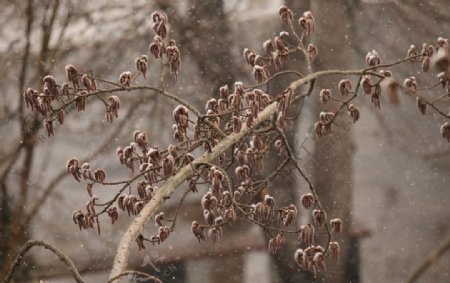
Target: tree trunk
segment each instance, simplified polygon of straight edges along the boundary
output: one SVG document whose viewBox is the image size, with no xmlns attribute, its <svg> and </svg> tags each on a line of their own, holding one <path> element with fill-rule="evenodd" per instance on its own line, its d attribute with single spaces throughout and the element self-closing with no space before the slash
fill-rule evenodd
<svg viewBox="0 0 450 283">
<path fill-rule="evenodd" d="M 294 253 L 298 246 L 296 237 L 287 235 L 287 240 L 283 248 L 278 250 L 276 255 L 271 256 L 273 262 L 275 266 L 276 276 L 276 282 L 312 282 L 313 276 L 308 272 L 300 270 L 297 264 L 293 259 Z M 298 179 L 294 177 L 296 173 L 291 164 L 289 164 L 283 174 L 273 180 L 270 186 L 279 192 L 282 191 L 286 193 L 277 195 L 277 200 L 280 205 L 288 205 L 292 203 L 298 206 L 300 193 L 302 188 Z M 303 1 L 285 0 L 285 5 L 293 11 L 295 18 L 300 17 L 303 12 L 309 10 L 310 5 L 309 1 Z M 270 87 L 270 93 L 272 97 L 281 94 L 292 79 L 292 77 L 286 76 L 275 81 Z M 286 136 L 293 149 L 296 155 L 296 135 L 300 126 L 300 119 L 293 119 L 289 125 L 291 130 L 286 132 Z M 290 57 L 290 61 L 285 68 L 290 69 L 298 70 L 304 73 L 308 71 L 306 67 L 300 68 L 300 66 L 306 66 L 305 61 L 301 54 Z M 291 106 L 289 116 L 300 113 L 302 110 L 303 101 L 300 101 Z M 274 165 L 268 170 L 273 170 L 279 162 L 279 156 L 273 154 L 269 163 Z M 286 24 L 281 24 L 280 29 L 291 33 L 290 29 Z M 270 238 L 266 233 L 267 243 Z M 294 20 L 294 25 L 297 29 L 297 24 Z M 299 210 L 300 213 L 305 210 Z"/>
<path fill-rule="evenodd" d="M 347 115 L 341 115 L 334 121 L 332 134 L 317 140 L 312 160 L 309 161 L 313 168 L 313 179 L 317 189 L 319 198 L 328 215 L 328 221 L 333 218 L 340 218 L 344 223 L 343 233 L 336 235 L 333 240 L 338 241 L 341 247 L 340 259 L 336 261 L 328 260 L 327 269 L 324 275 L 325 282 L 348 282 L 346 269 L 354 270 L 359 266 L 347 266 L 350 254 L 351 241 L 350 230 L 352 223 L 351 213 L 352 207 L 353 179 L 352 158 L 353 150 L 351 121 Z M 352 21 L 349 17 L 349 0 L 344 0 L 313 2 L 312 7 L 312 12 L 316 20 L 315 35 L 312 42 L 319 48 L 319 57 L 316 65 L 318 69 L 350 68 L 352 56 L 350 40 L 349 38 Z M 337 111 L 336 105 L 328 104 L 324 106 L 319 105 L 318 92 L 323 88 L 331 88 L 334 96 L 339 96 L 336 86 L 338 81 L 343 77 L 334 76 L 329 81 L 319 80 L 316 85 L 316 89 L 312 97 L 315 101 L 316 107 L 317 121 L 321 111 Z M 353 81 L 353 89 L 356 85 L 356 81 Z M 336 45 L 339 41 L 340 45 Z"/>
</svg>

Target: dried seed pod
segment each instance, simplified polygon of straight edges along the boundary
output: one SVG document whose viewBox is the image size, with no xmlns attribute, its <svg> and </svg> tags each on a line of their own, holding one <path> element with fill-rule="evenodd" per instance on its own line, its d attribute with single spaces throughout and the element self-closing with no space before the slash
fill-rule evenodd
<svg viewBox="0 0 450 283">
<path fill-rule="evenodd" d="M 224 215 L 224 219 L 228 222 L 232 222 L 236 220 L 237 216 L 236 212 L 235 212 L 234 208 L 231 207 L 231 208 L 226 209 Z"/>
<path fill-rule="evenodd" d="M 103 182 L 104 181 L 106 177 L 106 173 L 104 169 L 96 169 L 94 172 L 94 179 L 99 182 Z"/>
<path fill-rule="evenodd" d="M 297 209 L 295 205 L 291 204 L 289 206 L 283 209 L 282 214 L 282 219 L 284 226 L 288 226 L 295 223 L 296 222 L 297 214 Z"/>
<path fill-rule="evenodd" d="M 174 109 L 173 113 L 173 117 L 175 121 L 177 126 L 182 128 L 183 129 L 187 128 L 188 126 L 189 117 L 188 114 L 189 113 L 187 108 L 183 105 L 179 105 Z"/>
<path fill-rule="evenodd" d="M 279 7 L 279 14 L 281 19 L 283 23 L 288 24 L 292 22 L 293 18 L 293 13 L 290 9 L 283 5 Z"/>
<path fill-rule="evenodd" d="M 207 112 L 209 110 L 213 111 L 214 113 L 218 113 L 218 104 L 216 99 L 214 98 L 209 99 L 206 103 L 205 108 L 205 112 Z"/>
<path fill-rule="evenodd" d="M 275 205 L 275 199 L 271 196 L 267 194 L 267 195 L 264 196 L 264 201 L 262 202 L 270 208 L 270 209 L 274 209 Z"/>
<path fill-rule="evenodd" d="M 302 225 L 300 228 L 300 230 L 298 240 L 299 244 L 304 243 L 310 246 L 314 243 L 314 237 L 315 229 L 313 225 L 312 224 L 308 224 L 306 225 Z"/>
<path fill-rule="evenodd" d="M 331 256 L 335 260 L 339 258 L 340 252 L 340 246 L 338 242 L 332 241 L 334 242 L 330 242 L 329 248 Z"/>
<path fill-rule="evenodd" d="M 308 209 L 314 206 L 316 202 L 316 200 L 313 194 L 311 193 L 306 193 L 308 194 L 303 194 L 301 197 L 301 202 L 305 209 Z"/>
<path fill-rule="evenodd" d="M 148 141 L 146 133 L 142 131 L 135 131 L 133 135 L 134 137 L 134 139 L 138 146 L 142 149 L 146 149 L 148 145 Z M 152 151 L 153 155 L 155 154 L 154 150 L 153 152 Z M 157 164 L 152 164 L 155 165 Z"/>
<path fill-rule="evenodd" d="M 217 216 L 219 217 L 214 218 L 214 225 L 218 226 L 223 224 L 225 223 L 223 217 L 221 216 Z"/>
<path fill-rule="evenodd" d="M 448 142 L 450 142 L 450 124 L 447 122 L 446 122 L 440 127 L 440 131 L 443 137 L 443 138 L 447 139 Z"/>
<path fill-rule="evenodd" d="M 124 154 L 124 150 L 119 146 L 116 150 L 116 152 L 119 158 L 119 160 L 121 164 L 125 164 L 126 160 L 126 158 Z"/>
<path fill-rule="evenodd" d="M 86 95 L 88 94 L 85 90 L 78 92 L 76 96 L 77 96 L 75 100 L 75 105 L 77 109 L 78 112 L 83 111 L 85 110 L 86 104 Z"/>
<path fill-rule="evenodd" d="M 361 83 L 363 90 L 366 95 L 370 95 L 372 91 L 371 81 L 370 76 L 364 75 L 361 81 Z"/>
<path fill-rule="evenodd" d="M 258 83 L 261 83 L 267 80 L 268 78 L 267 72 L 264 66 L 256 65 L 254 65 L 253 70 L 253 74 Z"/>
<path fill-rule="evenodd" d="M 320 122 L 316 122 L 314 126 L 315 132 L 317 137 L 320 138 L 324 135 L 325 135 L 324 130 L 323 124 Z"/>
<path fill-rule="evenodd" d="M 168 21 L 168 18 L 166 14 L 162 12 L 158 11 L 152 13 L 151 17 L 153 21 L 153 25 L 152 28 L 155 32 L 157 34 L 163 39 L 166 37 L 167 33 L 167 29 L 166 25 Z"/>
<path fill-rule="evenodd" d="M 154 38 L 153 42 L 149 45 L 149 51 L 155 59 L 161 58 L 165 52 L 165 48 L 163 39 L 159 36 L 157 34 Z"/>
<path fill-rule="evenodd" d="M 243 173 L 243 166 L 237 166 L 235 169 L 235 174 L 239 181 L 244 181 L 246 177 Z"/>
<path fill-rule="evenodd" d="M 277 251 L 277 247 L 275 238 L 271 238 L 268 243 L 268 247 L 269 251 L 272 255 L 275 255 Z"/>
<path fill-rule="evenodd" d="M 109 209 L 108 207 L 107 213 L 110 218 L 111 218 L 111 219 L 113 225 L 118 219 L 118 212 L 116 207 L 110 207 Z"/>
<path fill-rule="evenodd" d="M 422 115 L 425 115 L 426 114 L 427 104 L 425 100 L 420 97 L 416 97 L 416 102 L 417 106 L 419 109 Z"/>
<path fill-rule="evenodd" d="M 332 112 L 320 112 L 319 114 L 319 118 L 320 122 L 325 123 L 323 124 L 329 123 L 333 121 L 335 117 L 335 114 Z"/>
<path fill-rule="evenodd" d="M 59 94 L 56 81 L 54 77 L 49 75 L 48 75 L 43 78 L 44 85 L 44 89 L 46 89 L 48 90 L 48 94 L 52 100 L 58 98 L 59 96 Z"/>
<path fill-rule="evenodd" d="M 266 40 L 263 44 L 263 47 L 267 54 L 271 55 L 274 51 L 275 53 L 275 47 L 273 41 L 270 39 Z"/>
<path fill-rule="evenodd" d="M 337 234 L 341 232 L 342 230 L 342 220 L 338 218 L 337 218 L 330 220 L 330 224 L 332 229 L 332 232 Z"/>
<path fill-rule="evenodd" d="M 312 213 L 315 225 L 321 227 L 323 227 L 325 224 L 327 220 L 326 218 L 326 214 L 324 210 L 320 209 L 314 209 Z"/>
<path fill-rule="evenodd" d="M 231 120 L 232 124 L 233 133 L 239 133 L 242 128 L 242 121 L 241 116 L 239 116 L 233 115 Z"/>
<path fill-rule="evenodd" d="M 373 50 L 371 51 L 369 51 L 365 58 L 366 60 L 367 65 L 371 67 L 374 67 L 381 64 L 381 60 L 377 51 Z"/>
<path fill-rule="evenodd" d="M 112 122 L 114 118 L 118 118 L 118 110 L 120 107 L 120 100 L 117 96 L 113 95 L 108 98 L 109 105 L 108 103 L 106 114 L 106 120 L 111 123 Z"/>
<path fill-rule="evenodd" d="M 201 240 L 205 241 L 204 229 L 205 228 L 198 223 L 199 222 L 193 221 L 191 227 L 191 229 L 195 237 L 198 239 L 199 243 L 200 243 Z"/>
<path fill-rule="evenodd" d="M 410 58 L 411 63 L 413 63 L 415 59 L 414 58 L 418 55 L 418 51 L 416 47 L 414 46 L 416 45 L 410 45 L 410 47 L 407 52 L 407 57 Z"/>
<path fill-rule="evenodd" d="M 422 51 L 421 52 L 424 57 L 430 57 L 434 54 L 434 50 L 435 51 L 433 46 L 427 43 L 423 43 L 422 47 Z"/>
<path fill-rule="evenodd" d="M 216 223 L 214 222 L 215 218 L 213 212 L 210 210 L 204 210 L 203 213 L 204 219 L 206 223 L 210 226 L 212 226 Z"/>
<path fill-rule="evenodd" d="M 81 80 L 86 89 L 89 93 L 97 90 L 97 87 L 95 81 L 92 77 L 93 76 L 87 75 L 89 74 L 84 74 L 81 78 Z"/>
<path fill-rule="evenodd" d="M 176 44 L 175 40 L 170 40 L 169 45 L 166 49 L 166 56 L 168 57 L 169 61 L 170 68 L 170 72 L 174 77 L 176 81 L 177 79 L 181 64 L 181 60 L 180 51 L 176 45 Z"/>
<path fill-rule="evenodd" d="M 53 120 L 45 119 L 44 119 L 43 123 L 46 130 L 47 134 L 49 138 L 54 135 L 54 133 Z"/>
<path fill-rule="evenodd" d="M 221 227 L 213 227 L 215 228 L 210 228 L 208 231 L 208 235 L 212 240 L 214 244 L 219 240 L 220 240 L 222 235 L 222 231 Z"/>
<path fill-rule="evenodd" d="M 148 59 L 147 55 L 141 55 L 141 57 L 136 58 L 135 63 L 136 70 L 141 74 L 143 75 L 144 79 L 146 79 L 146 75 L 148 67 Z"/>
<path fill-rule="evenodd" d="M 76 180 L 79 181 L 80 181 L 81 175 L 80 166 L 79 168 L 79 163 L 78 159 L 74 158 L 73 158 L 69 160 L 66 166 L 67 170 L 68 173 L 73 175 Z"/>
<path fill-rule="evenodd" d="M 355 107 L 353 106 L 355 105 L 351 104 L 348 107 L 348 114 L 351 118 L 354 124 L 355 123 L 359 120 L 360 114 L 359 110 Z"/>
<path fill-rule="evenodd" d="M 314 254 L 313 261 L 315 266 L 315 270 L 320 271 L 324 271 L 326 269 L 325 258 L 324 254 L 322 252 L 318 252 Z"/>
<path fill-rule="evenodd" d="M 146 190 L 145 191 L 146 186 L 146 182 L 144 181 L 140 181 L 136 183 L 137 189 L 137 191 L 140 199 L 143 200 L 147 200 L 148 198 L 148 196 Z"/>
<path fill-rule="evenodd" d="M 318 49 L 314 44 L 310 43 L 307 48 L 307 53 L 309 57 L 309 59 L 314 62 L 317 57 L 318 53 Z"/>
<path fill-rule="evenodd" d="M 126 87 L 130 87 L 131 85 L 132 76 L 131 78 L 131 72 L 127 71 L 124 72 L 122 72 L 119 77 L 119 82 L 122 86 Z"/>
<path fill-rule="evenodd" d="M 294 254 L 294 259 L 296 263 L 297 263 L 300 268 L 305 268 L 305 254 L 303 250 L 304 249 L 297 249 Z"/>
<path fill-rule="evenodd" d="M 77 210 L 79 211 L 74 211 L 72 214 L 72 218 L 75 224 L 78 224 L 80 231 L 84 228 L 86 227 L 85 216 L 81 210 Z"/>
<path fill-rule="evenodd" d="M 27 108 L 31 108 L 32 111 L 34 111 L 37 109 L 38 105 L 38 97 L 39 95 L 37 91 L 30 88 L 28 88 L 24 91 L 23 96 L 23 97 L 26 103 Z"/>
<path fill-rule="evenodd" d="M 305 30 L 306 35 L 308 36 L 312 33 L 314 32 L 315 24 L 314 18 L 312 13 L 309 11 L 305 11 L 307 12 L 304 12 L 302 17 L 300 17 L 299 22 L 300 27 Z"/>
<path fill-rule="evenodd" d="M 123 212 L 126 209 L 124 204 L 124 200 L 127 196 L 125 194 L 121 194 L 117 199 L 117 203 L 120 210 L 121 209 Z"/>
<path fill-rule="evenodd" d="M 92 179 L 92 174 L 90 168 L 90 164 L 88 163 L 84 163 L 81 167 L 81 173 L 84 179 L 87 180 L 92 180 L 93 178 Z"/>
<path fill-rule="evenodd" d="M 410 77 L 405 79 L 403 85 L 406 89 L 414 93 L 417 88 L 417 81 L 415 77 L 413 76 Z"/>
<path fill-rule="evenodd" d="M 436 51 L 437 51 L 441 48 L 448 48 L 449 44 L 448 40 L 447 38 L 439 37 L 438 37 L 436 41 L 437 47 L 436 46 Z"/>
<path fill-rule="evenodd" d="M 255 205 L 254 214 L 257 219 L 264 220 L 268 220 L 270 216 L 271 213 L 270 208 L 269 206 L 261 202 L 259 202 Z"/>
<path fill-rule="evenodd" d="M 321 89 L 320 93 L 319 94 L 320 103 L 323 105 L 327 103 L 331 98 L 331 90 L 329 89 Z"/>
<path fill-rule="evenodd" d="M 282 232 L 278 234 L 273 238 L 269 240 L 268 247 L 271 254 L 275 255 L 278 249 L 280 249 L 283 245 L 285 241 L 284 235 Z"/>
<path fill-rule="evenodd" d="M 174 165 L 175 161 L 173 156 L 169 155 L 167 155 L 163 160 L 163 167 L 164 177 L 168 177 L 173 175 L 174 171 Z"/>
<path fill-rule="evenodd" d="M 338 85 L 339 91 L 341 95 L 346 96 L 352 91 L 352 85 L 350 80 L 348 79 L 344 79 L 340 81 Z"/>
<path fill-rule="evenodd" d="M 244 58 L 245 58 L 248 65 L 253 66 L 254 64 L 254 60 L 256 56 L 256 55 L 254 51 L 247 48 L 246 47 L 243 51 Z"/>
<path fill-rule="evenodd" d="M 229 90 L 228 85 L 224 85 L 220 87 L 219 92 L 221 98 L 225 100 L 227 100 L 229 95 Z"/>
<path fill-rule="evenodd" d="M 65 66 L 66 75 L 69 82 L 71 82 L 73 85 L 74 90 L 76 90 L 80 88 L 79 78 L 79 74 L 77 70 L 74 65 L 73 65 L 70 64 Z"/>
<path fill-rule="evenodd" d="M 70 94 L 70 88 L 68 83 L 63 83 L 61 89 L 62 87 L 62 95 L 64 95 L 69 96 Z"/>
</svg>

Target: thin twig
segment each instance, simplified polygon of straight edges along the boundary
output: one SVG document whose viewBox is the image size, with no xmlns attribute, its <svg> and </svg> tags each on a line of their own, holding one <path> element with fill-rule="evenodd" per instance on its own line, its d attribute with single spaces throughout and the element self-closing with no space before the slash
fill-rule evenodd
<svg viewBox="0 0 450 283">
<path fill-rule="evenodd" d="M 442 256 L 449 250 L 450 250 L 450 237 L 448 237 L 440 247 L 439 247 L 434 251 L 418 266 L 417 266 L 407 280 L 406 283 L 412 283 L 417 281 L 425 272 L 429 267 L 436 263 L 438 259 Z"/>
</svg>

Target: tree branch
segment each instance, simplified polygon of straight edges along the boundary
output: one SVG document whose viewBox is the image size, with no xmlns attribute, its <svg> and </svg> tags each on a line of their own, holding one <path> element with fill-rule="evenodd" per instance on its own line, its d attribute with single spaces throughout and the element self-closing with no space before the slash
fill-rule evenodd
<svg viewBox="0 0 450 283">
<path fill-rule="evenodd" d="M 429 255 L 422 264 L 421 264 L 413 271 L 411 275 L 406 282 L 407 283 L 412 283 L 417 281 L 431 265 L 435 263 L 447 250 L 450 250 L 450 237 L 448 237 L 441 246 Z"/>
<path fill-rule="evenodd" d="M 18 268 L 25 255 L 32 247 L 36 246 L 40 246 L 51 251 L 53 253 L 65 264 L 71 273 L 76 282 L 81 283 L 85 283 L 71 259 L 66 256 L 63 252 L 49 243 L 45 241 L 30 240 L 21 249 L 15 260 L 11 266 L 9 271 L 6 277 L 3 282 L 6 283 L 10 283 L 15 272 Z"/>
</svg>

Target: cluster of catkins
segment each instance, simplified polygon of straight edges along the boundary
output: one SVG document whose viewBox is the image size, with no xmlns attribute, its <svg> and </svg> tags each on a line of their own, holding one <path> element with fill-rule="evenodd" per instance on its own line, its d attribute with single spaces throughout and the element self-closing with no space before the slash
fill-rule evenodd
<svg viewBox="0 0 450 283">
<path fill-rule="evenodd" d="M 439 37 L 436 42 L 436 47 L 425 42 L 420 53 L 415 46 L 411 45 L 407 52 L 407 58 L 413 63 L 418 62 L 422 62 L 422 72 L 428 72 L 432 64 L 439 72 L 437 77 L 448 94 L 450 100 L 450 60 L 448 54 L 449 43 L 447 39 Z M 371 75 L 363 75 L 358 83 L 364 93 L 371 96 L 371 100 L 375 108 L 381 109 L 380 99 L 382 91 L 382 83 L 383 81 L 387 92 L 394 92 L 398 89 L 399 85 L 392 77 L 392 72 L 389 70 L 377 70 L 381 64 L 381 60 L 377 51 L 373 50 L 366 55 L 366 64 L 369 66 L 368 71 L 377 71 L 380 77 L 379 82 L 372 82 Z M 412 76 L 405 79 L 403 83 L 403 88 L 407 94 L 416 94 L 416 102 L 421 114 L 425 115 L 427 107 L 430 103 L 417 94 L 418 88 L 418 83 L 416 77 Z M 315 123 L 316 136 L 321 137 L 327 134 L 331 133 L 331 125 L 335 118 L 335 113 L 331 112 L 321 112 L 319 116 L 319 121 Z M 344 98 L 350 94 L 357 95 L 356 90 L 354 92 L 350 79 L 342 79 L 338 84 L 338 91 Z M 354 105 L 347 102 L 346 105 L 348 114 L 354 123 L 360 118 L 360 112 Z M 333 98 L 331 89 L 322 89 L 319 94 L 320 104 L 325 105 Z M 441 127 L 441 134 L 450 142 L 450 127 L 447 121 Z"/>
<path fill-rule="evenodd" d="M 308 270 L 316 276 L 318 272 L 325 270 L 326 265 L 325 260 L 326 256 L 330 256 L 334 259 L 338 259 L 340 252 L 340 244 L 336 241 L 332 241 L 328 243 L 328 247 L 325 249 L 319 245 L 314 245 L 316 229 L 324 228 L 331 234 L 339 234 L 342 230 L 342 220 L 337 218 L 330 220 L 329 225 L 327 223 L 327 216 L 324 210 L 321 209 L 319 204 L 315 195 L 311 193 L 301 195 L 301 202 L 304 208 L 308 210 L 314 208 L 312 211 L 312 215 L 313 223 L 309 223 L 305 225 L 301 225 L 298 234 L 298 244 L 304 246 L 304 248 L 298 248 L 294 254 L 294 258 L 301 269 Z"/>
<path fill-rule="evenodd" d="M 91 75 L 79 73 L 74 66 L 69 64 L 65 68 L 68 81 L 73 84 L 70 85 L 66 82 L 61 85 L 57 83 L 54 77 L 50 75 L 45 76 L 43 79 L 43 93 L 39 93 L 36 89 L 28 88 L 22 93 L 27 107 L 36 112 L 42 114 L 44 117 L 43 123 L 49 137 L 54 135 L 54 121 L 58 121 L 60 124 L 64 124 L 64 118 L 65 114 L 64 109 L 65 104 L 64 99 L 68 100 L 73 95 L 73 101 L 78 111 L 85 111 L 86 98 L 88 94 L 97 91 L 97 85 L 96 81 Z M 51 104 L 58 101 L 62 105 L 58 108 Z"/>
<path fill-rule="evenodd" d="M 420 51 L 413 45 L 408 49 L 407 56 L 411 58 L 411 62 L 422 62 L 421 68 L 423 72 L 429 72 L 430 66 L 434 66 L 438 72 L 437 77 L 442 86 L 446 90 L 450 101 L 450 69 L 449 46 L 448 39 L 440 37 L 436 40 L 436 46 L 424 42 Z M 413 76 L 405 79 L 403 83 L 404 90 L 408 93 L 416 93 L 418 86 L 417 79 Z M 416 98 L 417 106 L 422 114 L 426 114 L 427 105 L 430 103 L 418 95 Z M 440 128 L 441 135 L 450 143 L 450 126 L 448 122 L 445 122 Z"/>
<path fill-rule="evenodd" d="M 58 84 L 53 76 L 48 75 L 43 78 L 43 93 L 31 88 L 27 88 L 23 93 L 24 100 L 28 108 L 43 115 L 44 117 L 43 123 L 49 137 L 54 135 L 54 121 L 64 124 L 65 108 L 67 104 L 74 103 L 77 111 L 84 111 L 86 108 L 86 101 L 89 96 L 99 91 L 97 84 L 99 82 L 92 75 L 85 73 L 80 73 L 74 65 L 70 64 L 65 67 L 66 75 L 68 81 L 62 84 Z M 174 40 L 170 40 L 167 47 L 164 40 L 167 34 L 167 17 L 164 13 L 158 12 L 152 13 L 153 25 L 153 29 L 157 35 L 149 47 L 150 54 L 156 59 L 161 58 L 165 55 L 167 59 L 167 63 L 170 67 L 170 72 L 176 79 L 178 75 L 181 63 L 180 52 Z M 105 118 L 109 123 L 118 117 L 118 111 L 120 107 L 120 99 L 114 95 L 107 98 Z M 141 55 L 135 62 L 136 71 L 146 79 L 149 61 L 147 55 Z M 123 71 L 119 77 L 119 84 L 123 87 L 131 87 L 134 77 L 130 71 Z M 56 107 L 52 103 L 59 102 L 60 106 Z M 73 97 L 72 101 L 69 97 Z"/>
<path fill-rule="evenodd" d="M 127 146 L 117 148 L 117 154 L 120 164 L 126 166 L 133 174 L 137 169 L 142 180 L 137 181 L 136 186 L 137 195 L 120 193 L 111 201 L 101 206 L 106 206 L 105 211 L 111 219 L 113 223 L 117 221 L 119 215 L 118 212 L 123 211 L 129 215 L 138 215 L 146 203 L 150 201 L 158 188 L 155 184 L 166 179 L 174 174 L 176 168 L 188 164 L 193 160 L 193 156 L 189 153 L 183 154 L 179 153 L 178 145 L 169 145 L 167 150 L 162 151 L 155 145 L 149 145 L 148 139 L 146 133 L 141 131 L 135 131 L 133 135 L 135 140 Z M 91 173 L 89 162 L 80 166 L 79 162 L 75 157 L 67 162 L 67 171 L 79 182 L 83 179 L 87 181 L 86 186 L 86 190 L 91 198 L 92 205 L 90 207 L 85 215 L 91 215 L 97 217 L 102 213 L 96 214 L 93 209 L 95 204 L 94 199 L 98 199 L 92 193 L 93 184 L 105 184 L 106 173 L 104 169 L 98 169 Z M 78 216 L 84 213 L 80 210 L 74 212 L 74 219 L 78 219 Z M 82 222 L 77 221 L 81 228 L 89 228 L 89 225 L 81 225 Z M 117 207 L 112 205 L 116 203 Z M 120 191 L 122 192 L 127 186 Z"/>
<path fill-rule="evenodd" d="M 258 83 L 264 83 L 270 76 L 270 68 L 273 67 L 277 70 L 280 70 L 288 60 L 289 55 L 297 49 L 288 47 L 292 46 L 287 40 L 289 36 L 289 32 L 283 31 L 273 39 L 265 40 L 262 47 L 268 56 L 267 58 L 262 55 L 258 55 L 255 51 L 248 48 L 244 49 L 243 54 L 247 64 L 253 67 L 253 74 Z M 308 37 L 314 30 L 314 18 L 311 12 L 307 10 L 299 20 L 299 25 Z M 292 29 L 293 14 L 292 11 L 285 6 L 281 6 L 279 9 L 279 14 L 283 23 L 291 25 Z M 317 47 L 313 44 L 311 42 L 305 50 L 311 62 L 317 57 L 318 51 Z"/>
</svg>

